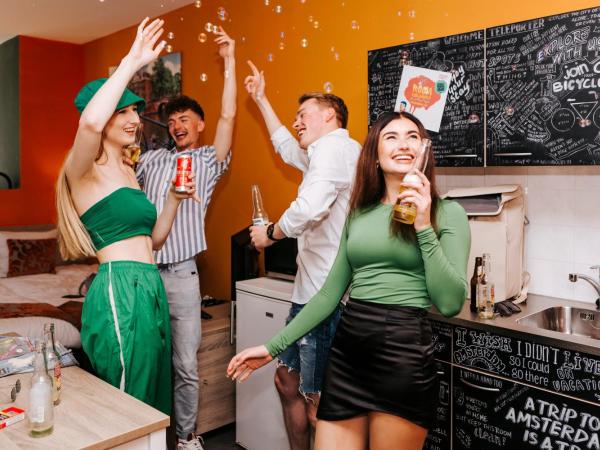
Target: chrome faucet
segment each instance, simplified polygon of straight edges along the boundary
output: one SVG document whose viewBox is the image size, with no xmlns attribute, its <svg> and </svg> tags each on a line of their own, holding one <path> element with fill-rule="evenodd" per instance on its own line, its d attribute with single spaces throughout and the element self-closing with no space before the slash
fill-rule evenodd
<svg viewBox="0 0 600 450">
<path fill-rule="evenodd" d="M 598 294 L 598 298 L 596 300 L 596 306 L 600 311 L 600 265 L 596 265 L 589 267 L 593 270 L 599 270 L 599 277 L 597 280 L 589 276 L 583 274 L 575 273 L 569 273 L 569 281 L 573 282 L 577 282 L 579 278 L 586 281 L 591 284 Z"/>
</svg>

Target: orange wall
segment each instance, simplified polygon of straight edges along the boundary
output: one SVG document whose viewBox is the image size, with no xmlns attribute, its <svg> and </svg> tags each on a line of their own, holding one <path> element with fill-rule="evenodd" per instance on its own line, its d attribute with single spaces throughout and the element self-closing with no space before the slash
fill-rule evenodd
<svg viewBox="0 0 600 450">
<path fill-rule="evenodd" d="M 0 190 L 0 226 L 39 224 L 55 223 L 54 190 L 54 183 L 63 160 L 72 142 L 76 128 L 78 114 L 72 103 L 74 96 L 84 79 L 83 66 L 83 46 L 20 36 L 19 40 L 20 100 L 20 142 L 21 188 L 13 190 Z"/>
<path fill-rule="evenodd" d="M 166 31 L 171 31 L 176 35 L 170 43 L 174 50 L 182 53 L 183 93 L 197 98 L 206 110 L 207 126 L 205 134 L 208 143 L 212 140 L 219 110 L 222 85 L 222 65 L 212 42 L 199 43 L 197 37 L 207 21 L 223 25 L 237 43 L 238 83 L 238 114 L 231 168 L 217 188 L 207 217 L 207 234 L 209 249 L 201 258 L 203 293 L 228 298 L 230 277 L 229 256 L 229 236 L 249 224 L 251 212 L 250 184 L 259 183 L 266 208 L 272 219 L 277 219 L 294 198 L 300 179 L 299 173 L 287 167 L 275 156 L 257 109 L 243 89 L 242 82 L 248 71 L 245 61 L 250 58 L 265 71 L 268 96 L 283 122 L 290 125 L 297 105 L 295 100 L 302 91 L 323 90 L 323 84 L 328 81 L 333 84 L 333 92 L 346 100 L 350 111 L 349 132 L 361 142 L 367 131 L 367 50 L 409 42 L 409 33 L 413 33 L 416 41 L 573 10 L 598 6 L 595 0 L 506 0 L 501 2 L 462 0 L 381 1 L 337 0 L 322 1 L 312 0 L 271 0 L 267 7 L 263 1 L 203 0 L 201 9 L 190 6 L 165 15 Z M 107 67 L 118 63 L 129 47 L 134 32 L 131 28 L 85 45 L 86 79 L 107 75 Z M 228 12 L 230 21 L 220 22 L 215 11 L 222 6 Z M 284 8 L 279 15 L 273 11 L 277 3 Z M 208 82 L 200 82 L 200 73 L 208 74 Z M 302 38 L 308 39 L 308 46 L 302 49 L 300 42 Z M 340 57 L 336 61 L 331 49 L 332 45 Z M 357 21 L 359 29 L 353 30 L 350 23 Z M 408 12 L 414 8 L 416 14 L 412 19 Z M 266 58 L 270 52 L 274 57 L 271 63 Z M 280 41 L 285 45 L 284 51 L 279 49 Z M 314 20 L 318 21 L 320 28 L 314 28 Z"/>
</svg>

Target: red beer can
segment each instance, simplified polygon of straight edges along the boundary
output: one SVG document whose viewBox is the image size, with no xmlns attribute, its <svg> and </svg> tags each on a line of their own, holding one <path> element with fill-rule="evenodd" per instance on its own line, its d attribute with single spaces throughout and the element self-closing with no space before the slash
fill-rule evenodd
<svg viewBox="0 0 600 450">
<path fill-rule="evenodd" d="M 175 188 L 175 192 L 182 193 L 186 193 L 187 191 L 185 184 L 190 181 L 190 175 L 192 171 L 192 158 L 190 154 L 186 155 L 181 155 L 177 157 L 176 176 Z"/>
</svg>

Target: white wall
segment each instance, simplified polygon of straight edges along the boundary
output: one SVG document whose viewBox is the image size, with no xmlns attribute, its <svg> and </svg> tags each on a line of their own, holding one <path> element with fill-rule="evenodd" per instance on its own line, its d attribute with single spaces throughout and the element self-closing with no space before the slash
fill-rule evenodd
<svg viewBox="0 0 600 450">
<path fill-rule="evenodd" d="M 531 275 L 530 292 L 545 295 L 594 303 L 598 293 L 585 281 L 569 282 L 568 275 L 571 271 L 598 277 L 598 272 L 590 269 L 591 265 L 600 265 L 600 167 L 506 167 L 457 169 L 441 168 L 437 170 L 438 189 L 442 193 L 452 188 L 517 183 L 522 185 L 526 194 L 526 214 L 530 222 L 525 229 L 525 268 Z"/>
</svg>

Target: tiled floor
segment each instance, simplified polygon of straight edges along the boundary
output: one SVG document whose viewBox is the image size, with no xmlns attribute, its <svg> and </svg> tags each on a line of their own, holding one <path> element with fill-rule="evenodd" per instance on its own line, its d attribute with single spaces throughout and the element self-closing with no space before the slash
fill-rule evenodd
<svg viewBox="0 0 600 450">
<path fill-rule="evenodd" d="M 205 444 L 204 446 L 205 450 L 233 450 L 231 449 L 240 450 L 244 448 L 235 444 L 235 424 L 232 424 L 203 434 Z"/>
</svg>

